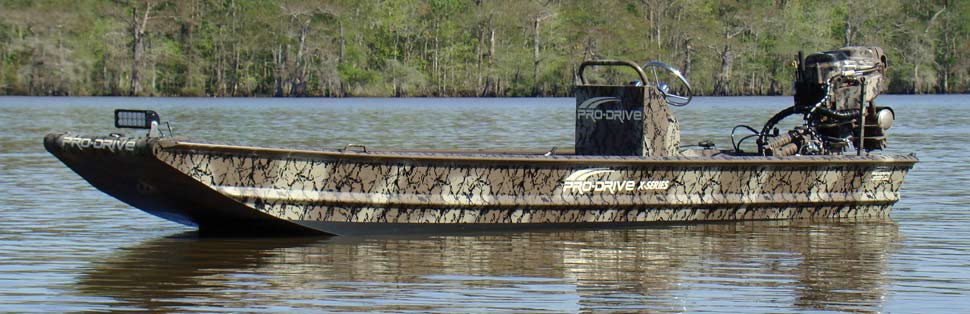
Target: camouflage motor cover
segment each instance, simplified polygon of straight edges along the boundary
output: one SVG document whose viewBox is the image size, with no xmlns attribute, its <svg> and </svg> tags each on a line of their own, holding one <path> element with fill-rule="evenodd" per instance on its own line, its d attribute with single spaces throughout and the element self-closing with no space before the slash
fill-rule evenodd
<svg viewBox="0 0 970 314">
<path fill-rule="evenodd" d="M 864 90 L 865 102 L 869 102 L 875 99 L 885 88 L 888 83 L 884 73 L 888 66 L 886 57 L 881 48 L 877 47 L 848 46 L 837 50 L 812 54 L 805 58 L 799 83 L 819 86 L 832 83 L 834 90 L 830 91 L 832 104 L 830 108 L 835 110 L 858 109 L 861 102 L 860 95 Z M 806 92 L 808 88 L 796 88 L 796 103 L 807 106 L 815 104 L 821 96 Z M 832 81 L 841 78 L 857 78 L 864 77 L 864 84 L 858 85 Z"/>
</svg>

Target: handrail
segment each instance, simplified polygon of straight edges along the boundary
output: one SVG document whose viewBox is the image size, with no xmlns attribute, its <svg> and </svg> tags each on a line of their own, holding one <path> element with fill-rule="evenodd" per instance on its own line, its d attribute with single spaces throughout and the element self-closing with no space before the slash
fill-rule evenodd
<svg viewBox="0 0 970 314">
<path fill-rule="evenodd" d="M 367 153 L 367 149 L 366 149 L 365 145 L 361 144 L 351 143 L 346 145 L 339 151 L 343 152 L 350 151 L 351 148 L 360 148 L 362 152 Z"/>
<path fill-rule="evenodd" d="M 627 66 L 633 68 L 637 73 L 640 77 L 641 82 L 647 83 L 645 74 L 640 66 L 635 63 L 629 61 L 613 60 L 590 60 L 588 61 L 584 61 L 580 66 L 578 70 L 578 74 L 580 81 L 583 86 L 588 84 L 584 76 L 584 71 L 587 66 Z"/>
</svg>

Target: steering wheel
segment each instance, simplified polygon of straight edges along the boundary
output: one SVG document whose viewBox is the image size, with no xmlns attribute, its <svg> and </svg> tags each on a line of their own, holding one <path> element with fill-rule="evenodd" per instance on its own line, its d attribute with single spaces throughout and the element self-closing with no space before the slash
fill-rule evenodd
<svg viewBox="0 0 970 314">
<path fill-rule="evenodd" d="M 686 106 L 692 99 L 693 94 L 689 83 L 679 70 L 671 66 L 661 62 L 655 61 L 649 61 L 642 67 L 645 71 L 649 70 L 652 72 L 656 85 L 657 90 L 661 93 L 668 104 L 675 106 Z M 675 94 L 670 91 L 670 86 L 665 82 L 661 82 L 657 74 L 657 68 L 664 69 L 673 74 L 686 88 L 686 96 Z"/>
</svg>

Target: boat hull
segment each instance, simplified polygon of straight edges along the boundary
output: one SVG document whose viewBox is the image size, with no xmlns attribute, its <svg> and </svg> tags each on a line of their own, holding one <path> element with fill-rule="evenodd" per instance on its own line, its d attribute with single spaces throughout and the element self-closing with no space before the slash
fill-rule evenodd
<svg viewBox="0 0 970 314">
<path fill-rule="evenodd" d="M 744 157 L 722 155 L 710 157 L 641 157 L 420 152 L 381 152 L 277 149 L 200 143 L 176 138 L 114 138 L 80 137 L 68 134 L 50 134 L 45 140 L 45 147 L 94 186 L 128 204 L 167 219 L 197 226 L 201 229 L 249 233 L 258 229 L 271 233 L 316 232 L 336 235 L 479 230 L 546 227 L 565 228 L 619 226 L 653 223 L 815 218 L 886 218 L 898 197 L 904 177 L 917 160 L 911 155 Z M 105 143 L 109 140 L 135 144 Z M 100 138 L 102 146 L 93 147 Z"/>
</svg>

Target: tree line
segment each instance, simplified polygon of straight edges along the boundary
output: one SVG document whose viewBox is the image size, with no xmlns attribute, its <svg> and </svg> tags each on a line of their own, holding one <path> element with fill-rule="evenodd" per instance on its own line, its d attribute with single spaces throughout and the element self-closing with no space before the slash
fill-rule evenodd
<svg viewBox="0 0 970 314">
<path fill-rule="evenodd" d="M 882 46 L 889 56 L 890 93 L 970 93 L 970 1 L 925 0 L 828 1 L 818 0 L 635 0 L 572 1 L 424 0 L 379 1 L 375 0 L 287 1 L 239 0 L 45 1 L 1 0 L 0 5 L 0 95 L 253 96 L 569 96 L 579 63 L 593 59 L 627 59 L 640 63 L 658 59 L 681 69 L 700 95 L 774 95 L 790 93 L 794 57 L 800 49 L 808 53 L 852 45 Z M 615 77 L 622 74 L 605 71 L 602 77 Z"/>
</svg>

